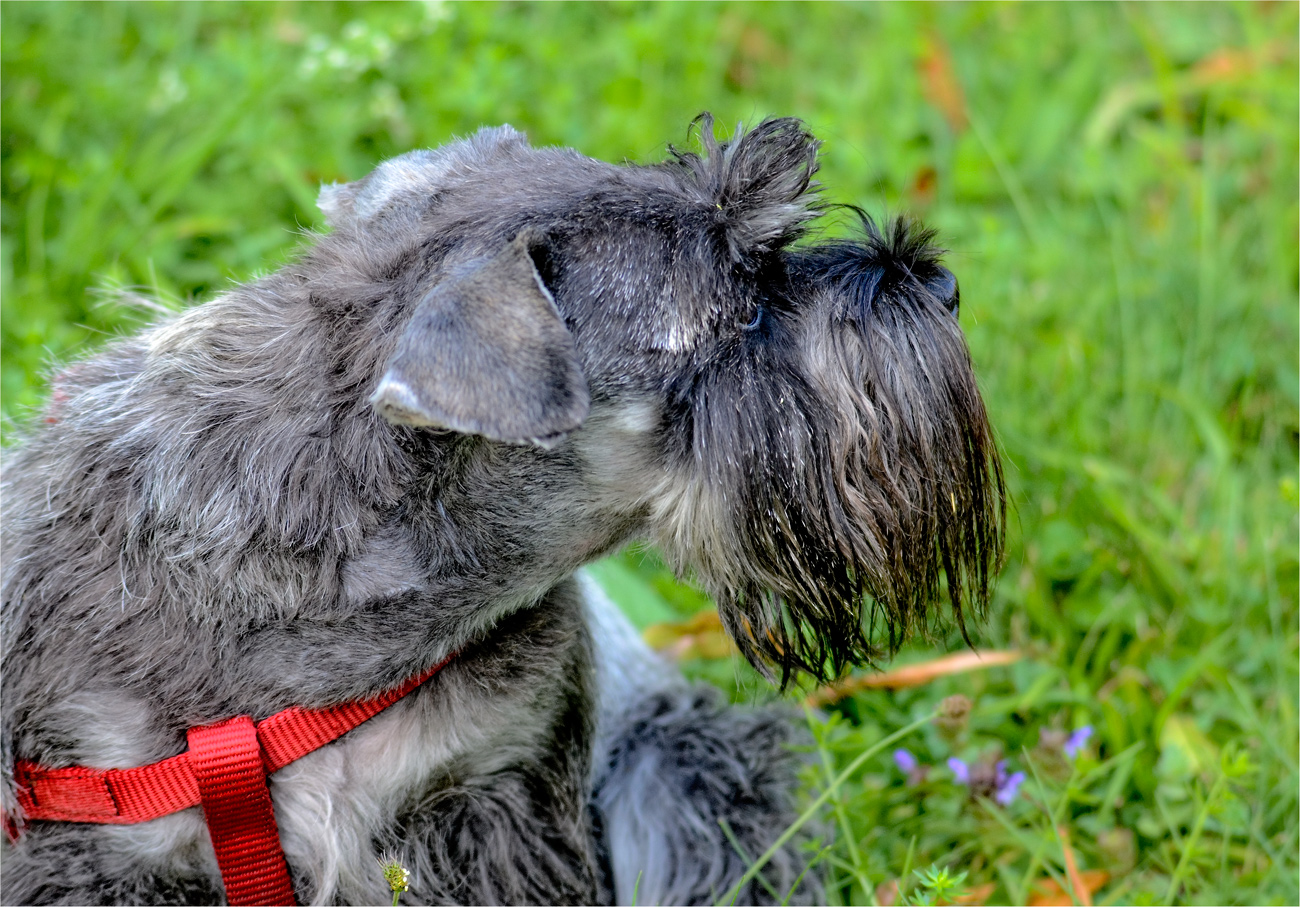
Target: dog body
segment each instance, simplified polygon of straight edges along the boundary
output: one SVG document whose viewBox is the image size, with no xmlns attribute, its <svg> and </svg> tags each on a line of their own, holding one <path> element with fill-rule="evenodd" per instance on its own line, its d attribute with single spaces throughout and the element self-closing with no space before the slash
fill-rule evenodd
<svg viewBox="0 0 1300 907">
<path fill-rule="evenodd" d="M 346 736 L 275 773 L 269 781 L 284 849 L 301 903 L 378 902 L 387 897 L 375 858 L 386 851 L 412 870 L 412 902 L 694 902 L 723 895 L 747 865 L 721 827 L 753 858 L 793 820 L 793 725 L 783 711 L 726 709 L 655 658 L 579 567 L 636 539 L 650 539 L 706 586 L 745 656 L 783 682 L 800 671 L 821 678 L 876 655 L 866 625 L 879 615 L 895 640 L 922 622 L 944 576 L 953 605 L 982 605 L 1002 547 L 1002 479 L 956 317 L 956 284 L 922 234 L 901 227 L 854 242 L 790 246 L 818 210 L 811 187 L 817 144 L 795 120 L 770 120 L 728 142 L 654 166 L 611 166 L 563 149 L 535 149 L 509 127 L 387 162 L 363 180 L 321 192 L 330 231 L 293 263 L 75 364 L 59 375 L 44 420 L 6 462 L 4 481 L 3 760 L 104 768 L 143 765 L 184 751 L 187 729 L 227 718 L 367 699 L 451 657 L 433 680 Z M 32 821 L 4 855 L 4 902 L 221 902 L 221 877 L 198 809 L 120 827 Z M 759 901 L 794 887 L 805 860 L 787 846 L 740 898 Z M 10 777 L 3 808 L 22 825 Z"/>
</svg>

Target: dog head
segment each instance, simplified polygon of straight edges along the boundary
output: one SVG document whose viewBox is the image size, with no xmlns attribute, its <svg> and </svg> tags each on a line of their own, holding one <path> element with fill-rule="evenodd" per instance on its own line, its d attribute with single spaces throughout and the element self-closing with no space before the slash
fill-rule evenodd
<svg viewBox="0 0 1300 907">
<path fill-rule="evenodd" d="M 930 232 L 900 220 L 881 231 L 864 215 L 856 238 L 819 242 L 799 241 L 821 210 L 813 180 L 818 144 L 796 119 L 774 119 L 719 142 L 705 116 L 701 154 L 675 152 L 664 164 L 613 166 L 561 149 L 535 149 L 510 128 L 482 131 L 467 141 L 390 160 L 362 181 L 324 189 L 320 200 L 339 246 L 392 247 L 386 264 L 402 303 L 387 310 L 386 337 L 370 388 L 373 411 L 403 430 L 520 446 L 540 457 L 569 448 L 586 467 L 587 494 L 614 508 L 714 596 L 726 626 L 747 658 L 783 684 L 800 671 L 822 679 L 879 655 L 878 633 L 889 648 L 925 624 L 945 596 L 964 634 L 964 614 L 984 608 L 1001 557 L 1005 517 L 1003 477 L 959 322 L 957 281 L 941 264 Z"/>
</svg>

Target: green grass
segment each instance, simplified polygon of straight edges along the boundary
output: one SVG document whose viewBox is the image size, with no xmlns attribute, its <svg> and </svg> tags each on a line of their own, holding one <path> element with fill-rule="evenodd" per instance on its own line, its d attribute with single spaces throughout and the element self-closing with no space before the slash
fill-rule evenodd
<svg viewBox="0 0 1300 907">
<path fill-rule="evenodd" d="M 933 771 L 911 786 L 883 748 L 845 778 L 818 813 L 839 832 L 821 858 L 835 904 L 872 902 L 877 887 L 896 878 L 912 903 L 991 883 L 990 901 L 1026 901 L 1041 878 L 1066 879 L 1062 828 L 1081 868 L 1110 872 L 1099 903 L 1298 903 L 1297 863 L 1298 277 L 1297 5 L 441 5 L 52 5 L 6 2 L 0 9 L 3 409 L 7 423 L 25 421 L 43 393 L 42 369 L 140 323 L 133 313 L 95 301 L 105 285 L 138 285 L 173 299 L 204 298 L 282 260 L 319 217 L 312 204 L 320 182 L 359 177 L 383 157 L 501 121 L 605 159 L 657 159 L 704 108 L 728 123 L 773 113 L 801 115 L 826 142 L 822 176 L 833 200 L 918 213 L 941 231 L 962 284 L 963 320 L 1005 454 L 1014 498 L 1010 556 L 979 646 L 1025 648 L 1022 662 L 906 691 L 855 696 L 819 726 L 809 804 L 860 754 L 960 691 L 975 701 L 964 726 L 925 725 L 902 742 Z M 611 568 L 622 597 L 641 618 L 694 611 L 702 601 L 632 553 Z M 998 752 L 1030 778 L 1010 806 L 971 801 L 944 762 Z M 687 664 L 746 698 L 764 695 L 750 673 L 726 661 Z M 1040 742 L 1040 731 L 1095 727 L 1089 747 L 1074 761 Z M 956 637 L 908 645 L 901 661 L 961 648 Z"/>
</svg>

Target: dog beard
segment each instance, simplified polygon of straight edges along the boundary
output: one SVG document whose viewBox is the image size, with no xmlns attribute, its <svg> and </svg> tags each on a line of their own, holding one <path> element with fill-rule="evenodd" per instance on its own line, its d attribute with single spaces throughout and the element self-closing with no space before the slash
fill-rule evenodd
<svg viewBox="0 0 1300 907">
<path fill-rule="evenodd" d="M 680 382 L 669 397 L 670 454 L 684 466 L 694 486 L 674 498 L 680 507 L 660 541 L 679 566 L 688 565 L 717 602 L 722 621 L 748 661 L 784 688 L 800 672 L 823 682 L 882 655 L 881 634 L 890 653 L 914 631 L 927 631 L 944 596 L 964 637 L 968 612 L 982 613 L 1002 557 L 1005 522 L 1004 482 L 996 447 L 958 323 L 956 280 L 939 263 L 932 233 L 899 219 L 884 234 L 864 215 L 860 240 L 827 243 L 790 252 L 766 286 L 782 287 L 758 302 L 758 315 L 718 357 Z"/>
</svg>

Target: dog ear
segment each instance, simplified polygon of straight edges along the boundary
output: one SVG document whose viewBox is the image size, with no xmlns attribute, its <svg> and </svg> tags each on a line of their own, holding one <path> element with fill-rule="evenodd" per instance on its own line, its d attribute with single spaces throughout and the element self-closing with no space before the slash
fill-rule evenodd
<svg viewBox="0 0 1300 907">
<path fill-rule="evenodd" d="M 395 424 L 444 428 L 510 443 L 532 443 L 549 449 L 582 424 L 589 410 L 589 393 L 572 338 L 528 253 L 536 237 L 525 230 L 497 254 L 443 280 L 421 299 L 370 402 L 383 417 Z"/>
<path fill-rule="evenodd" d="M 816 217 L 821 209 L 816 196 L 818 185 L 811 180 L 818 167 L 817 152 L 820 144 L 796 118 L 768 118 L 748 132 L 739 127 L 734 137 L 722 143 L 714 136 L 712 115 L 704 113 L 697 119 L 704 156 L 671 149 L 678 164 L 686 168 L 724 228 L 733 261 L 746 254 L 780 248 L 802 233 L 804 223 Z"/>
</svg>

